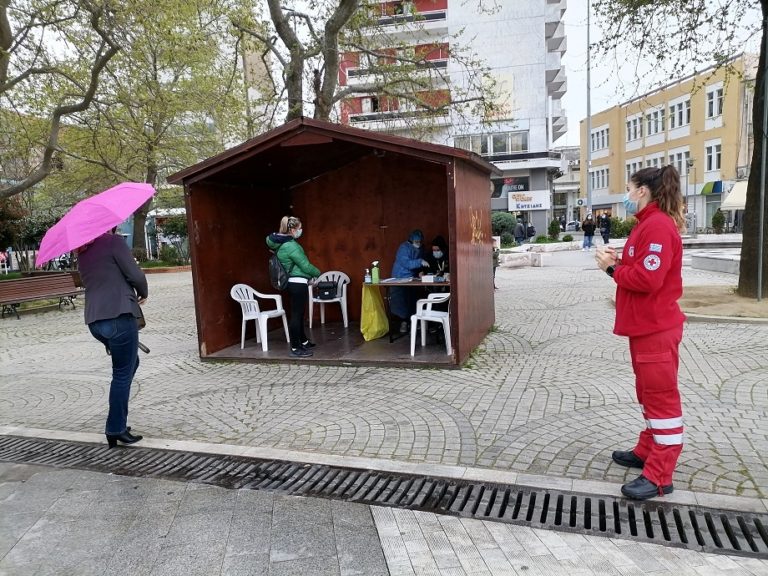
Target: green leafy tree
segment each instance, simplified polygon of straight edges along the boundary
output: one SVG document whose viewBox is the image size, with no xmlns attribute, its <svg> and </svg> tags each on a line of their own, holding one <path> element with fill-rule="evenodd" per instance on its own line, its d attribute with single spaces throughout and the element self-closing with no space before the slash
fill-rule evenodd
<svg viewBox="0 0 768 576">
<path fill-rule="evenodd" d="M 189 264 L 189 258 L 188 232 L 187 223 L 187 219 L 185 215 L 178 215 L 167 218 L 163 224 L 161 230 L 162 234 L 169 240 L 176 251 L 176 258 L 180 264 Z"/>
<path fill-rule="evenodd" d="M 561 232 L 559 220 L 553 219 L 548 226 L 548 235 L 549 239 L 553 241 L 557 241 Z"/>
<path fill-rule="evenodd" d="M 120 181 L 138 181 L 150 183 L 157 188 L 167 175 L 222 151 L 229 142 L 242 140 L 244 133 L 243 83 L 234 37 L 229 34 L 229 8 L 226 3 L 197 0 L 131 0 L 132 12 L 129 46 L 110 62 L 105 71 L 99 95 L 88 110 L 76 116 L 77 124 L 68 131 L 64 158 L 68 167 L 49 185 L 64 189 L 102 188 Z M 145 248 L 144 227 L 151 200 L 134 213 L 134 248 Z"/>
<path fill-rule="evenodd" d="M 674 0 L 594 0 L 593 7 L 604 31 L 604 38 L 598 47 L 603 54 L 613 53 L 620 46 L 631 51 L 638 62 L 645 61 L 658 70 L 665 70 L 671 79 L 679 77 L 692 66 L 715 64 L 727 66 L 732 57 L 744 50 L 745 37 L 760 38 L 760 54 L 755 81 L 755 88 L 752 106 L 752 125 L 754 140 L 743 225 L 739 281 L 737 292 L 742 296 L 753 297 L 757 295 L 758 258 L 760 209 L 759 196 L 763 147 L 763 113 L 766 94 L 765 62 L 767 57 L 765 46 L 768 33 L 768 0 L 730 0 L 719 2 L 700 0 L 685 2 Z M 762 260 L 762 293 L 768 293 L 768 257 Z M 765 205 L 763 238 L 768 238 L 768 201 Z M 631 58 L 625 55 L 623 59 L 631 65 Z"/>
<path fill-rule="evenodd" d="M 491 216 L 491 226 L 493 235 L 500 236 L 506 233 L 513 234 L 516 223 L 515 217 L 510 212 L 494 211 Z"/>
<path fill-rule="evenodd" d="M 722 234 L 725 224 L 725 215 L 722 210 L 718 208 L 712 217 L 712 226 L 716 234 Z"/>
</svg>

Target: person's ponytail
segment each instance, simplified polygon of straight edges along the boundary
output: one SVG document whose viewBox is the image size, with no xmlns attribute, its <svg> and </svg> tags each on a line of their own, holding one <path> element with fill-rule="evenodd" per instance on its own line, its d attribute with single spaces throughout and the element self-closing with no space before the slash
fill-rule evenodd
<svg viewBox="0 0 768 576">
<path fill-rule="evenodd" d="M 654 179 L 657 186 L 655 190 L 652 187 L 652 196 L 656 200 L 660 210 L 669 215 L 675 222 L 680 232 L 685 232 L 686 228 L 686 223 L 684 213 L 684 206 L 680 183 L 680 176 L 678 170 L 672 165 L 668 165 L 660 168 L 658 177 Z"/>
</svg>

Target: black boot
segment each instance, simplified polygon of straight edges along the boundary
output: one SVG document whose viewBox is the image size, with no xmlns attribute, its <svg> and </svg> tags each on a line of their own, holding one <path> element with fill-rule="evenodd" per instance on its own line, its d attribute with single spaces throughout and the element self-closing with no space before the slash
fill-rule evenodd
<svg viewBox="0 0 768 576">
<path fill-rule="evenodd" d="M 663 486 L 658 486 L 640 474 L 638 478 L 622 486 L 621 490 L 622 494 L 628 498 L 636 500 L 644 500 L 658 496 L 673 493 L 673 485 Z"/>
<path fill-rule="evenodd" d="M 106 436 L 108 443 L 110 449 L 116 446 L 118 441 L 122 442 L 124 444 L 132 444 L 138 442 L 144 437 L 140 435 L 134 435 L 130 433 L 130 428 L 125 433 L 114 435 L 107 434 Z"/>
<path fill-rule="evenodd" d="M 622 466 L 638 468 L 642 469 L 644 466 L 644 461 L 637 456 L 632 450 L 628 451 L 614 451 L 612 454 L 613 461 Z"/>
</svg>

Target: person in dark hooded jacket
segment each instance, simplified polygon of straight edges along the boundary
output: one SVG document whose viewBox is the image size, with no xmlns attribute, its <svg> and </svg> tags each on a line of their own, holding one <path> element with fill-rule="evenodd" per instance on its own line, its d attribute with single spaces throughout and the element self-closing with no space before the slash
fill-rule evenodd
<svg viewBox="0 0 768 576">
<path fill-rule="evenodd" d="M 423 271 L 426 273 L 438 276 L 442 276 L 449 271 L 449 258 L 447 242 L 442 236 L 438 235 L 433 240 L 431 244 L 431 249 L 426 253 L 425 258 L 428 264 Z"/>
<path fill-rule="evenodd" d="M 311 348 L 316 346 L 306 335 L 304 328 L 305 322 L 305 311 L 307 307 L 309 295 L 308 286 L 310 280 L 320 275 L 320 270 L 310 263 L 303 249 L 297 240 L 303 234 L 302 224 L 298 217 L 284 216 L 281 221 L 279 232 L 271 234 L 266 238 L 266 243 L 270 250 L 274 251 L 288 274 L 289 278 L 287 289 L 290 299 L 289 333 L 290 337 L 291 355 L 295 357 L 308 357 L 313 355 Z"/>
</svg>

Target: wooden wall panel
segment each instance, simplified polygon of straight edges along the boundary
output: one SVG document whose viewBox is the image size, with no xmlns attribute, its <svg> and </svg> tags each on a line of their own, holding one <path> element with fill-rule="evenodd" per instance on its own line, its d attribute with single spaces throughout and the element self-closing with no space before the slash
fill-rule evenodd
<svg viewBox="0 0 768 576">
<path fill-rule="evenodd" d="M 231 287 L 236 283 L 245 283 L 262 292 L 274 293 L 269 282 L 267 265 L 269 254 L 265 244 L 265 235 L 276 230 L 285 207 L 281 195 L 273 191 L 223 185 L 210 182 L 199 182 L 188 187 L 186 200 L 200 356 L 204 357 L 239 341 L 241 321 L 240 307 L 229 295 Z M 245 337 L 256 337 L 252 321 Z"/>
<path fill-rule="evenodd" d="M 350 320 L 360 321 L 361 289 L 365 268 L 370 268 L 372 260 L 380 260 L 382 278 L 390 276 L 397 247 L 406 240 L 411 230 L 418 227 L 425 233 L 425 245 L 436 235 L 441 234 L 448 240 L 448 206 L 445 194 L 446 184 L 445 166 L 387 152 L 383 157 L 371 155 L 332 173 L 326 174 L 293 190 L 291 194 L 293 213 L 301 218 L 305 231 L 300 241 L 311 262 L 323 271 L 340 270 L 351 276 L 351 286 L 348 293 L 348 308 Z M 341 320 L 338 306 L 330 306 L 325 309 L 330 320 Z"/>
<path fill-rule="evenodd" d="M 490 199 L 489 176 L 462 161 L 456 160 L 453 176 L 454 189 L 451 219 L 456 224 L 452 236 L 455 242 L 452 266 L 457 272 L 451 274 L 452 288 L 452 317 L 457 363 L 463 363 L 475 347 L 481 343 L 495 321 L 492 258 L 492 244 L 490 220 Z"/>
</svg>

